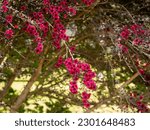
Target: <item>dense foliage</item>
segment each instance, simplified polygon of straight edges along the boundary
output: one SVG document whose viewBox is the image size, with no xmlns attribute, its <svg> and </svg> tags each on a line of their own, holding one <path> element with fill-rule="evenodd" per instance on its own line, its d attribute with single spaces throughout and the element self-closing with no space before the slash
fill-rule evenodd
<svg viewBox="0 0 150 130">
<path fill-rule="evenodd" d="M 4 0 L 0 2 L 0 89 L 0 111 L 3 112 L 87 112 L 101 112 L 110 111 L 127 112 L 149 112 L 150 100 L 150 13 L 150 4 L 149 0 L 74 0 L 15 0 Z"/>
</svg>

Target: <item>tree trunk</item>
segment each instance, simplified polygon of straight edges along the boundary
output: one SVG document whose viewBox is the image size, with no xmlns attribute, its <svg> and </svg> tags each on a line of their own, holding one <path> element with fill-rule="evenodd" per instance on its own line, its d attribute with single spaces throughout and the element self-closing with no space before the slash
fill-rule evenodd
<svg viewBox="0 0 150 130">
<path fill-rule="evenodd" d="M 9 89 L 14 81 L 16 77 L 16 74 L 13 74 L 8 80 L 2 91 L 0 93 L 0 103 L 4 97 L 5 97 L 8 92 Z"/>
<path fill-rule="evenodd" d="M 21 68 L 20 64 L 18 65 L 17 65 L 11 77 L 7 80 L 6 84 L 3 89 L 0 93 L 0 103 L 4 97 L 5 97 L 8 92 L 9 89 L 14 81 L 16 77 L 18 72 L 19 72 Z"/>
<path fill-rule="evenodd" d="M 43 64 L 44 60 L 44 58 L 40 60 L 39 63 L 38 68 L 37 68 L 32 76 L 29 81 L 20 95 L 15 103 L 11 106 L 10 111 L 11 112 L 17 112 L 20 107 L 25 100 L 29 92 L 31 87 L 32 87 L 34 83 L 37 79 L 40 74 Z"/>
</svg>

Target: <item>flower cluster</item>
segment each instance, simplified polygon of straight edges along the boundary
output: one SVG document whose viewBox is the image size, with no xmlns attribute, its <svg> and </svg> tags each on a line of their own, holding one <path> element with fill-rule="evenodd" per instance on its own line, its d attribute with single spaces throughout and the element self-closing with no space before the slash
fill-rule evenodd
<svg viewBox="0 0 150 130">
<path fill-rule="evenodd" d="M 140 35 L 138 36 L 145 34 L 145 30 L 141 28 L 143 27 L 142 26 L 137 24 L 134 24 L 130 26 L 131 33 L 132 33 L 137 36 Z"/>
<path fill-rule="evenodd" d="M 129 27 L 124 27 L 121 33 L 120 34 L 121 38 L 122 38 L 126 40 L 130 37 L 128 36 L 133 36 L 133 35 L 138 37 L 145 34 L 146 33 L 142 26 L 137 24 L 134 24 Z"/>
<path fill-rule="evenodd" d="M 82 62 L 81 62 L 76 59 L 73 60 L 72 58 L 67 58 L 64 62 L 64 64 L 66 68 L 72 77 L 73 79 L 74 80 L 70 82 L 70 90 L 73 94 L 77 94 L 78 90 L 77 82 L 79 78 L 79 77 L 83 77 L 82 82 L 83 80 L 83 83 L 86 87 L 87 89 L 92 90 L 96 90 L 96 84 L 93 79 L 96 75 L 91 69 L 89 64 Z M 89 102 L 87 101 L 90 97 L 90 94 L 88 94 L 85 92 L 82 93 L 83 104 L 87 109 L 90 105 Z"/>
<path fill-rule="evenodd" d="M 37 54 L 41 54 L 39 53 L 43 52 L 43 44 L 42 43 L 38 43 L 36 49 L 35 47 L 35 51 Z"/>
<path fill-rule="evenodd" d="M 127 45 L 120 44 L 119 42 L 118 47 L 123 53 L 127 53 L 128 51 L 128 47 L 125 46 Z"/>
<path fill-rule="evenodd" d="M 25 11 L 27 8 L 28 7 L 24 5 L 20 7 L 21 12 L 22 11 Z"/>
<path fill-rule="evenodd" d="M 29 35 L 34 37 L 34 41 L 37 43 L 37 47 L 35 49 L 36 54 L 39 54 L 44 51 L 43 50 L 42 37 L 41 39 L 40 35 L 37 30 L 35 26 L 28 23 L 27 24 L 25 30 Z"/>
<path fill-rule="evenodd" d="M 85 5 L 89 6 L 96 1 L 94 0 L 82 0 L 84 4 L 87 4 Z"/>
<path fill-rule="evenodd" d="M 130 34 L 130 32 L 128 28 L 126 26 L 120 34 L 120 36 L 124 39 L 128 39 Z"/>
<path fill-rule="evenodd" d="M 7 13 L 8 11 L 8 7 L 7 7 L 9 4 L 8 0 L 3 0 L 2 5 L 0 9 L 0 11 L 4 12 L 2 13 Z M 4 32 L 5 39 L 6 38 L 7 39 L 11 39 L 12 38 L 14 33 L 12 29 L 10 28 L 8 29 Z M 13 18 L 12 15 L 6 15 L 5 19 L 6 23 L 6 24 L 11 23 L 12 23 Z"/>
<path fill-rule="evenodd" d="M 69 48 L 72 54 L 73 53 L 74 53 L 76 49 L 76 46 L 75 45 L 71 45 L 73 46 L 69 46 L 71 47 Z"/>
<path fill-rule="evenodd" d="M 120 33 L 120 37 L 118 41 L 117 39 L 119 49 L 123 52 L 127 52 L 128 50 L 127 46 L 123 45 L 126 44 L 127 41 L 133 45 L 135 46 L 139 46 L 145 43 L 147 43 L 142 39 L 146 37 L 147 37 L 147 32 L 149 32 L 145 29 L 144 28 L 142 25 L 136 24 L 131 24 L 133 25 L 124 27 L 122 31 Z"/>
<path fill-rule="evenodd" d="M 8 0 L 3 0 L 1 8 L 2 12 L 4 13 L 8 12 L 8 7 L 7 7 L 9 3 Z"/>
<path fill-rule="evenodd" d="M 62 48 L 61 47 L 60 42 L 61 44 L 61 40 L 63 40 L 68 41 L 69 39 L 69 38 L 66 34 L 66 30 L 64 26 L 61 21 L 61 16 L 60 18 L 61 13 L 68 12 L 69 14 L 69 12 L 73 14 L 74 16 L 76 13 L 75 9 L 71 7 L 69 8 L 66 0 L 63 0 L 58 3 L 58 5 L 54 5 L 48 1 L 47 0 L 43 0 L 43 4 L 45 9 L 47 12 L 48 13 L 52 16 L 53 22 L 53 31 L 52 35 L 53 41 L 53 45 L 58 49 Z"/>
<path fill-rule="evenodd" d="M 12 29 L 7 29 L 4 34 L 7 39 L 11 39 L 14 33 Z"/>
<path fill-rule="evenodd" d="M 139 69 L 139 73 L 142 75 L 144 75 L 144 73 L 145 73 L 143 69 Z"/>
<path fill-rule="evenodd" d="M 42 37 L 46 37 L 49 30 L 49 27 L 47 22 L 45 21 L 43 13 L 39 11 L 40 12 L 33 12 L 32 15 L 32 19 L 34 19 L 34 20 L 38 26 L 40 30 L 42 33 Z"/>
<path fill-rule="evenodd" d="M 88 101 L 89 97 L 90 99 L 91 94 L 86 92 L 85 90 L 83 93 L 82 91 L 82 101 L 85 108 L 89 108 L 90 107 L 90 103 Z"/>
<path fill-rule="evenodd" d="M 23 29 L 23 30 L 29 34 L 30 36 L 34 37 L 34 41 L 38 44 L 36 49 L 34 50 L 38 50 L 41 48 L 41 44 L 45 39 L 48 34 L 50 26 L 52 27 L 52 33 L 53 45 L 58 49 L 62 48 L 61 47 L 61 41 L 63 40 L 68 41 L 69 39 L 69 38 L 66 34 L 66 30 L 61 20 L 70 16 L 76 15 L 76 10 L 73 6 L 73 5 L 70 6 L 71 3 L 66 0 L 56 1 L 43 0 L 41 5 L 40 6 L 37 10 L 33 12 L 29 10 L 28 5 L 21 4 L 20 8 L 18 9 L 26 15 L 26 19 L 24 16 L 25 15 L 17 15 L 17 17 L 19 16 L 23 21 L 24 19 L 24 23 L 27 23 L 25 28 L 24 26 Z M 8 0 L 3 0 L 1 9 L 3 13 L 7 13 L 9 8 L 8 9 L 9 4 Z M 5 16 L 5 20 L 7 24 L 12 23 L 13 19 L 13 15 L 9 14 Z M 87 6 L 91 5 L 94 1 L 95 0 L 83 0 L 82 2 L 86 4 Z M 49 15 L 52 19 L 53 23 L 48 23 L 46 16 Z M 7 31 L 6 34 L 8 39 L 11 38 L 12 34 L 11 31 Z M 73 0 L 73 4 L 75 4 L 78 2 L 74 1 Z M 19 29 L 15 27 L 14 25 L 14 29 Z M 32 21 L 33 19 L 34 23 L 29 21 Z M 40 51 L 35 51 L 39 53 Z M 26 2 L 30 3 L 29 1 Z M 41 49 L 39 50 L 44 50 L 42 49 Z M 39 40 L 40 38 L 40 42 Z"/>
<path fill-rule="evenodd" d="M 77 14 L 76 9 L 74 6 L 74 3 L 76 7 L 79 3 L 76 0 L 72 1 L 64 0 L 58 1 L 42 0 L 40 4 L 38 2 L 34 1 L 28 1 L 20 3 L 12 3 L 15 5 L 14 8 L 8 8 L 11 7 L 12 2 L 8 3 L 8 1 L 7 0 L 3 0 L 1 9 L 4 14 L 5 18 L 5 22 L 7 26 L 10 26 L 15 30 L 19 29 L 29 35 L 37 45 L 35 49 L 35 53 L 39 54 L 44 51 L 43 46 L 43 44 L 45 40 L 53 38 L 52 39 L 52 44 L 58 49 L 60 49 L 62 40 L 66 42 L 70 41 L 69 40 L 69 36 L 67 36 L 65 26 L 62 20 L 66 19 Z M 84 85 L 86 86 L 86 89 L 92 90 L 96 90 L 96 85 L 93 79 L 96 76 L 94 72 L 93 72 L 88 64 L 80 61 L 76 59 L 68 58 L 64 60 L 61 56 L 58 59 L 57 64 L 56 62 L 55 67 L 59 67 L 63 64 L 69 73 L 72 77 L 72 81 L 70 81 L 70 92 L 74 94 L 78 94 L 78 87 L 77 83 L 80 76 L 81 77 Z M 88 99 L 90 98 L 90 94 L 83 92 L 82 94 L 83 104 L 87 109 L 90 105 Z M 10 28 L 4 32 L 4 35 L 6 39 L 10 39 L 12 38 L 14 34 L 13 30 Z M 96 0 L 82 0 L 82 2 L 88 6 L 89 6 Z M 68 48 L 72 54 L 75 50 L 75 46 Z M 13 17 L 14 16 L 20 19 L 20 20 L 16 21 Z M 35 6 L 33 6 L 33 2 L 35 2 Z M 48 31 L 52 28 L 52 32 Z M 48 34 L 52 34 L 50 38 Z M 49 18 L 51 22 L 52 20 L 52 23 L 49 22 Z M 16 6 L 20 4 L 20 7 Z M 36 3 L 37 5 L 39 7 L 36 7 Z M 9 13 L 14 12 L 11 14 Z"/>
<path fill-rule="evenodd" d="M 35 26 L 30 24 L 27 24 L 26 31 L 28 33 L 32 36 L 36 37 L 40 35 L 39 34 Z"/>
<path fill-rule="evenodd" d="M 6 23 L 12 23 L 13 17 L 12 15 L 7 15 L 5 19 L 6 19 Z"/>
<path fill-rule="evenodd" d="M 85 72 L 83 81 L 85 85 L 86 85 L 88 89 L 95 90 L 96 90 L 96 84 L 93 79 L 96 75 L 95 74 L 95 73 L 90 70 L 86 71 L 88 72 Z"/>
<path fill-rule="evenodd" d="M 83 75 L 83 82 L 85 85 L 87 89 L 94 90 L 96 89 L 96 85 L 93 79 L 96 75 L 91 69 L 89 64 L 85 63 L 83 63 L 79 61 L 76 59 L 69 58 L 65 59 L 65 60 L 64 62 L 62 57 L 61 55 L 58 59 L 56 65 L 55 63 L 55 67 L 59 67 L 63 64 L 64 64 L 69 73 L 72 77 L 72 81 L 70 81 L 70 86 L 69 88 L 71 93 L 73 94 L 77 94 L 78 92 L 78 87 L 77 82 L 79 78 L 79 76 Z M 88 102 L 88 98 L 89 99 L 91 94 L 88 94 L 88 93 L 84 91 L 81 95 L 82 97 L 83 104 L 85 108 L 89 108 L 90 107 L 90 103 Z"/>
<path fill-rule="evenodd" d="M 77 81 L 73 80 L 75 81 L 71 81 L 70 84 L 70 92 L 74 94 L 77 94 L 78 92 L 78 90 Z"/>
<path fill-rule="evenodd" d="M 76 75 L 80 74 L 80 68 L 79 65 L 80 67 L 80 63 L 77 59 L 75 60 L 71 59 L 73 58 L 67 58 L 64 62 L 65 66 L 68 71 L 72 76 L 76 76 Z"/>
<path fill-rule="evenodd" d="M 58 49 L 62 48 L 61 47 L 61 40 L 63 40 L 68 41 L 69 39 L 69 38 L 66 34 L 66 30 L 64 26 L 61 21 L 62 18 L 66 18 L 65 19 L 69 16 L 77 15 L 76 14 L 76 9 L 74 7 L 70 6 L 69 7 L 69 2 L 66 0 L 62 0 L 56 4 L 57 3 L 53 4 L 54 3 L 47 0 L 43 0 L 43 5 L 45 12 L 46 13 L 51 15 L 53 20 L 53 33 L 52 31 L 53 45 Z M 84 3 L 88 6 L 92 4 L 95 0 L 83 0 L 83 4 Z M 63 15 L 63 17 L 59 17 L 62 15 Z"/>
<path fill-rule="evenodd" d="M 137 95 L 137 93 L 131 93 L 130 96 L 130 100 L 132 107 L 138 108 L 137 109 L 137 111 L 143 113 L 148 112 L 148 108 L 147 107 L 144 103 L 143 101 L 144 97 L 143 95 Z"/>
<path fill-rule="evenodd" d="M 55 65 L 56 68 L 59 68 L 63 63 L 63 58 L 64 57 L 60 56 L 59 57 L 56 64 Z"/>
<path fill-rule="evenodd" d="M 133 45 L 138 45 L 142 43 L 142 40 L 138 38 L 135 38 L 133 41 Z"/>
</svg>

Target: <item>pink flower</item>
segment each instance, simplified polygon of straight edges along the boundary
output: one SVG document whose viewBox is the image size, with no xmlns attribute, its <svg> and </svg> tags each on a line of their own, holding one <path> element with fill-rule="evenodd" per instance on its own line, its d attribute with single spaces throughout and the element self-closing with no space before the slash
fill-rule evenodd
<svg viewBox="0 0 150 130">
<path fill-rule="evenodd" d="M 145 96 L 140 95 L 139 99 L 142 100 L 144 97 Z"/>
<path fill-rule="evenodd" d="M 41 54 L 39 53 L 43 52 L 43 44 L 42 43 L 38 43 L 37 47 L 35 49 L 36 54 Z"/>
<path fill-rule="evenodd" d="M 82 100 L 88 100 L 90 98 L 91 94 L 86 92 L 85 90 L 83 93 L 82 91 Z"/>
<path fill-rule="evenodd" d="M 63 57 L 61 55 L 58 59 L 56 64 L 55 65 L 56 68 L 59 68 L 63 63 Z"/>
<path fill-rule="evenodd" d="M 120 33 L 120 36 L 124 39 L 128 39 L 128 38 L 130 34 L 129 30 L 126 28 Z"/>
<path fill-rule="evenodd" d="M 34 41 L 34 42 L 39 43 L 43 42 L 42 41 L 42 38 L 39 36 L 37 36 Z"/>
<path fill-rule="evenodd" d="M 72 7 L 71 8 L 70 6 L 69 11 L 73 16 L 76 15 L 76 9 Z"/>
<path fill-rule="evenodd" d="M 90 107 L 90 103 L 88 101 L 84 101 L 83 104 L 85 108 L 89 108 Z"/>
<path fill-rule="evenodd" d="M 92 90 L 96 90 L 96 83 L 91 79 L 89 80 L 83 80 L 83 81 L 87 88 Z"/>
<path fill-rule="evenodd" d="M 50 3 L 49 0 L 43 0 L 43 5 L 48 5 Z"/>
<path fill-rule="evenodd" d="M 7 29 L 4 34 L 7 39 L 11 39 L 14 33 L 12 29 Z"/>
<path fill-rule="evenodd" d="M 130 28 L 134 34 L 135 35 L 142 35 L 146 33 L 146 31 L 142 29 L 142 26 L 137 24 L 133 24 Z"/>
<path fill-rule="evenodd" d="M 8 13 L 8 9 L 7 6 L 4 5 L 0 8 L 2 8 L 2 12 L 6 13 L 7 11 Z"/>
<path fill-rule="evenodd" d="M 9 4 L 8 0 L 3 0 L 3 3 L 4 5 L 8 5 Z"/>
<path fill-rule="evenodd" d="M 90 70 L 88 71 L 84 74 L 84 80 L 89 80 L 95 77 L 97 75 L 95 73 Z"/>
<path fill-rule="evenodd" d="M 120 44 L 118 44 L 119 49 L 124 53 L 127 53 L 128 52 L 128 48 L 124 45 Z"/>
<path fill-rule="evenodd" d="M 5 18 L 7 23 L 12 23 L 13 18 L 12 15 L 7 15 L 6 18 Z"/>
<path fill-rule="evenodd" d="M 87 4 L 85 5 L 89 6 L 96 1 L 94 0 L 82 0 L 84 4 Z"/>
<path fill-rule="evenodd" d="M 76 50 L 76 46 L 74 45 L 73 44 L 70 48 L 70 50 L 72 53 Z"/>
<path fill-rule="evenodd" d="M 74 94 L 77 94 L 78 90 L 77 82 L 76 81 L 72 81 L 71 83 L 70 81 L 70 92 Z"/>
<path fill-rule="evenodd" d="M 80 73 L 80 68 L 78 66 L 79 62 L 78 64 L 78 60 L 72 60 L 71 58 L 67 58 L 64 62 L 65 65 L 68 71 L 71 75 L 76 75 Z"/>
<path fill-rule="evenodd" d="M 65 19 L 67 19 L 68 15 L 66 14 L 64 14 L 63 17 Z"/>
<path fill-rule="evenodd" d="M 8 12 L 7 4 L 8 6 L 8 3 L 9 5 L 8 0 L 3 0 L 1 8 L 2 8 L 2 12 L 4 13 Z"/>
<path fill-rule="evenodd" d="M 17 29 L 18 27 L 18 25 L 14 25 L 14 28 Z"/>
<path fill-rule="evenodd" d="M 21 6 L 20 9 L 22 11 L 24 11 L 28 8 L 25 6 Z"/>
<path fill-rule="evenodd" d="M 133 32 L 135 34 L 137 34 L 138 30 L 142 29 L 141 28 L 141 26 L 137 24 L 133 24 L 130 28 Z"/>
<path fill-rule="evenodd" d="M 139 73 L 142 75 L 145 73 L 143 69 L 139 69 Z"/>
<path fill-rule="evenodd" d="M 81 67 L 82 71 L 89 71 L 90 69 L 90 65 L 86 63 L 81 63 Z"/>
<path fill-rule="evenodd" d="M 28 24 L 26 30 L 30 35 L 34 36 L 38 36 L 39 35 L 37 31 L 35 26 Z"/>
<path fill-rule="evenodd" d="M 134 45 L 138 45 L 142 42 L 139 38 L 135 38 L 133 41 L 133 43 Z"/>
</svg>

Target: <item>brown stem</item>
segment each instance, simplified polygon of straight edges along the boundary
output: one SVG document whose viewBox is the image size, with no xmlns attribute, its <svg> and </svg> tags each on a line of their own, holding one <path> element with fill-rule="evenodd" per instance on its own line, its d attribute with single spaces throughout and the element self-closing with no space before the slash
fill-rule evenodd
<svg viewBox="0 0 150 130">
<path fill-rule="evenodd" d="M 108 97 L 110 98 L 107 98 L 103 100 L 101 100 L 92 107 L 86 110 L 85 113 L 89 113 L 92 112 L 97 109 L 102 105 L 108 103 L 106 102 L 110 102 L 114 100 L 112 97 Z"/>
<path fill-rule="evenodd" d="M 133 81 L 135 78 L 139 76 L 139 72 L 136 72 L 133 76 L 122 85 L 121 86 L 120 88 L 123 88 Z"/>
<path fill-rule="evenodd" d="M 120 88 L 123 88 L 133 81 L 134 79 L 140 75 L 139 71 L 138 73 L 137 71 L 133 76 L 122 85 L 121 84 Z M 144 69 L 146 69 L 150 67 L 150 64 L 147 65 L 147 67 L 146 65 Z"/>
</svg>

